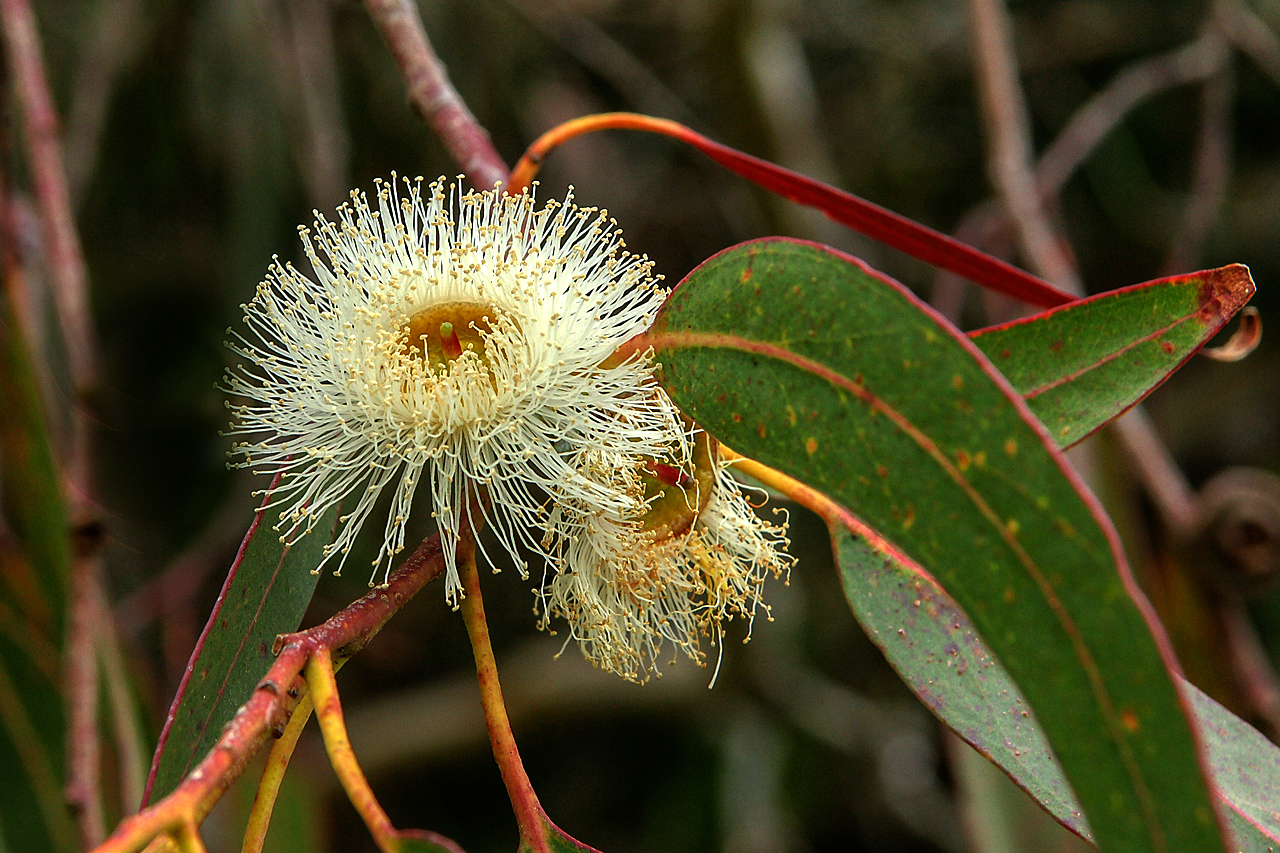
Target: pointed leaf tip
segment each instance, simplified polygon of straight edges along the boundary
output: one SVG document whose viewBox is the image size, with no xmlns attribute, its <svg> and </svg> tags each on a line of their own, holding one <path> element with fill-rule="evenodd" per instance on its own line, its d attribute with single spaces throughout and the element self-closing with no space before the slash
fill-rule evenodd
<svg viewBox="0 0 1280 853">
<path fill-rule="evenodd" d="M 1236 263 L 1194 275 L 1203 276 L 1200 292 L 1200 302 L 1206 318 L 1213 316 L 1230 316 L 1246 304 L 1257 290 L 1247 265 Z"/>
</svg>

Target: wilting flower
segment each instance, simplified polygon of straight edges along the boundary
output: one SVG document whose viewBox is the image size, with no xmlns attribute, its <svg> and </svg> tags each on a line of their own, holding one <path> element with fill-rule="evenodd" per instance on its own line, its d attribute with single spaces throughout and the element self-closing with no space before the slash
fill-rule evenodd
<svg viewBox="0 0 1280 853">
<path fill-rule="evenodd" d="M 466 193 L 434 182 L 424 197 L 420 178 L 401 195 L 394 182 L 378 184 L 375 206 L 357 191 L 332 224 L 318 215 L 314 231 L 299 229 L 313 276 L 276 261 L 244 312 L 250 338 L 237 336 L 231 347 L 250 363 L 227 373 L 227 390 L 250 401 L 234 406 L 233 433 L 256 436 L 233 447 L 245 466 L 281 476 L 270 505 L 281 507 L 279 530 L 287 543 L 309 533 L 327 509 L 343 501 L 335 542 L 326 549 L 324 562 L 339 555 L 339 569 L 382 489 L 395 485 L 375 572 L 402 549 L 414 490 L 425 477 L 447 561 L 447 595 L 455 602 L 459 588 L 454 544 L 463 516 L 478 507 L 504 547 L 518 560 L 519 542 L 551 558 L 572 520 L 545 507 L 547 497 L 590 514 L 625 516 L 637 512 L 638 497 L 577 462 L 591 451 L 660 457 L 686 446 L 672 403 L 655 389 L 646 357 L 615 358 L 618 346 L 649 326 L 664 294 L 651 277 L 649 261 L 623 251 L 621 237 L 603 211 L 552 202 L 540 208 L 528 194 Z"/>
<path fill-rule="evenodd" d="M 568 554 L 540 591 L 542 627 L 549 628 L 556 617 L 564 619 L 587 660 L 636 682 L 648 680 L 667 644 L 697 662 L 706 661 L 699 642 L 706 635 L 715 647 L 721 644 L 725 623 L 738 615 L 748 620 L 748 631 L 761 602 L 762 585 L 767 576 L 787 574 L 794 560 L 786 552 L 786 524 L 768 524 L 754 513 L 707 435 L 698 431 L 693 461 L 683 466 L 628 459 L 612 453 L 598 454 L 584 466 L 612 475 L 615 489 L 645 495 L 645 510 L 640 514 L 594 513 L 581 527 L 581 532 L 568 543 Z"/>
</svg>

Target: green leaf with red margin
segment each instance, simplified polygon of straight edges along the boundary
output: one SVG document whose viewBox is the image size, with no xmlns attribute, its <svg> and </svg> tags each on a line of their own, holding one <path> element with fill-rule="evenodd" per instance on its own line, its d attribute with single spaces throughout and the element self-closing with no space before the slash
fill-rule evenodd
<svg viewBox="0 0 1280 853">
<path fill-rule="evenodd" d="M 1022 688 L 1080 800 L 1101 850 L 1223 850 L 1223 842 L 1184 706 L 1168 670 L 1173 661 L 1127 570 L 1113 528 L 1026 405 L 976 347 L 904 288 L 853 259 L 820 246 L 782 240 L 746 243 L 711 258 L 688 276 L 663 306 L 648 342 L 656 347 L 663 385 L 686 413 L 728 446 L 817 488 L 856 514 L 944 584 Z"/>
<path fill-rule="evenodd" d="M 970 333 L 970 339 L 985 353 L 1023 397 L 1060 447 L 1072 446 L 1143 399 L 1216 334 L 1251 298 L 1255 289 L 1246 266 L 1236 265 L 1158 280 L 1102 294 L 1011 323 Z"/>
<path fill-rule="evenodd" d="M 62 660 L 67 608 L 67 589 L 70 561 L 69 525 L 40 397 L 20 324 L 16 322 L 7 293 L 0 293 L 0 494 L 10 535 L 0 542 L 0 779 L 4 779 L 4 807 L 0 809 L 0 849 L 70 851 L 78 849 L 77 835 L 64 799 L 66 718 L 62 695 Z"/>
<path fill-rule="evenodd" d="M 860 624 L 913 691 L 939 719 L 1009 775 L 1061 823 L 1086 838 L 1090 836 L 1088 824 L 1034 716 L 1015 683 L 976 632 L 965 613 L 928 573 L 850 516 L 830 520 L 834 553 L 846 596 Z M 1192 708 L 1209 760 L 1217 794 L 1222 799 L 1236 849 L 1242 853 L 1272 853 L 1280 847 L 1280 748 L 1189 683 L 1178 679 Z"/>
<path fill-rule="evenodd" d="M 156 801 L 172 791 L 215 743 L 226 723 L 247 699 L 275 659 L 271 651 L 276 635 L 297 630 L 320 576 L 312 571 L 319 563 L 329 538 L 318 531 L 332 532 L 337 512 L 335 507 L 316 524 L 317 532 L 305 537 L 293 547 L 286 547 L 261 508 L 256 513 L 193 654 L 164 726 L 148 780 L 147 801 Z"/>
</svg>

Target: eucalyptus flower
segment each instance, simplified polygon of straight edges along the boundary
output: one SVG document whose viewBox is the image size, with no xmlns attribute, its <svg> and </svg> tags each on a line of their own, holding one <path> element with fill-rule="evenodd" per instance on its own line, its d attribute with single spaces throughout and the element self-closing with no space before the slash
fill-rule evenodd
<svg viewBox="0 0 1280 853">
<path fill-rule="evenodd" d="M 725 623 L 738 616 L 748 620 L 747 639 L 758 609 L 769 610 L 760 598 L 766 577 L 788 575 L 794 560 L 787 552 L 786 523 L 769 524 L 754 512 L 709 435 L 698 431 L 691 461 L 682 465 L 631 459 L 612 453 L 601 454 L 584 466 L 612 477 L 617 490 L 645 496 L 641 513 L 595 512 L 580 526 L 581 532 L 568 542 L 568 553 L 540 590 L 541 627 L 550 629 L 555 619 L 562 619 L 590 662 L 635 682 L 645 682 L 654 672 L 667 646 L 705 666 L 702 636 L 721 649 Z"/>
<path fill-rule="evenodd" d="M 464 192 L 439 180 L 423 190 L 421 179 L 398 186 L 378 181 L 374 203 L 356 191 L 331 223 L 317 212 L 314 229 L 299 228 L 311 275 L 276 259 L 252 301 L 243 307 L 248 336 L 235 335 L 229 346 L 247 362 L 226 373 L 226 390 L 246 401 L 234 403 L 232 433 L 253 437 L 232 446 L 239 465 L 280 476 L 268 504 L 280 510 L 278 529 L 287 544 L 309 534 L 328 509 L 342 504 L 336 534 L 320 565 L 337 557 L 339 570 L 383 489 L 391 488 L 390 508 L 373 576 L 403 549 L 412 496 L 425 480 L 447 563 L 446 597 L 457 603 L 456 538 L 463 518 L 478 512 L 524 572 L 520 545 L 554 560 L 559 540 L 579 533 L 554 505 L 571 504 L 588 514 L 626 516 L 643 510 L 640 498 L 576 462 L 591 452 L 658 457 L 686 452 L 683 430 L 671 402 L 655 388 L 648 354 L 616 358 L 618 346 L 649 327 L 665 292 L 651 275 L 650 261 L 626 252 L 619 232 L 605 211 L 552 202 L 539 206 L 529 193 Z"/>
</svg>

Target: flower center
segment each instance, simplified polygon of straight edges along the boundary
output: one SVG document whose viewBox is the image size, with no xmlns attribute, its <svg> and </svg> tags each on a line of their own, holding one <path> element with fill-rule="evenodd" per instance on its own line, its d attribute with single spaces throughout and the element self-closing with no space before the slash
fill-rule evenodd
<svg viewBox="0 0 1280 853">
<path fill-rule="evenodd" d="M 642 530 L 654 533 L 657 541 L 681 534 L 688 530 L 710 499 L 716 478 L 713 441 L 705 431 L 698 430 L 694 437 L 693 473 L 655 460 L 648 461 L 642 474 L 648 509 L 642 521 Z"/>
<path fill-rule="evenodd" d="M 493 320 L 500 314 L 494 307 L 485 304 L 459 301 L 436 304 L 412 315 L 402 332 L 406 352 L 422 358 L 431 368 L 445 368 L 465 352 L 472 351 L 484 359 L 485 351 L 484 333 L 491 333 Z"/>
</svg>

